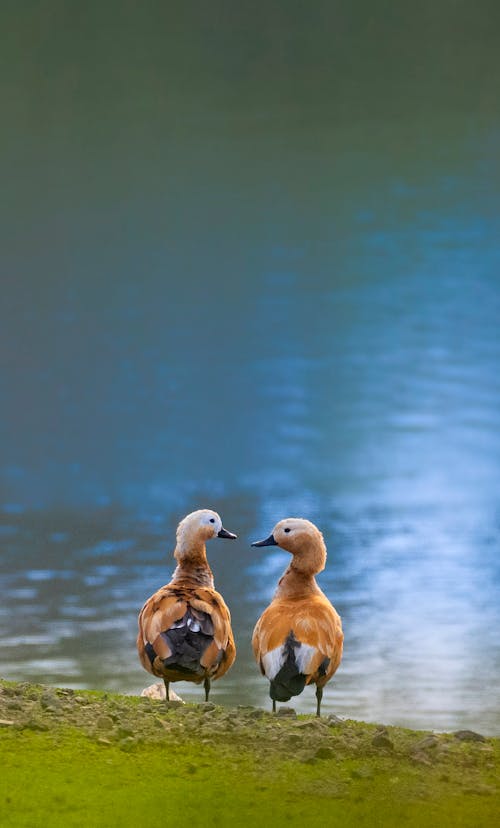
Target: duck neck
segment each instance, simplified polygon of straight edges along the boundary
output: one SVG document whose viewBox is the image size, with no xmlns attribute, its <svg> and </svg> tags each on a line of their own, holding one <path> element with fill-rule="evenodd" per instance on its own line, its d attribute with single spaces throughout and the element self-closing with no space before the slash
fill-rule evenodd
<svg viewBox="0 0 500 828">
<path fill-rule="evenodd" d="M 277 591 L 276 589 L 275 598 L 286 599 L 293 599 L 314 593 L 322 593 L 316 582 L 314 572 L 305 571 L 294 566 L 294 561 L 292 560 L 279 581 Z"/>
<path fill-rule="evenodd" d="M 213 575 L 206 556 L 206 551 L 205 544 L 201 542 L 194 544 L 191 542 L 188 548 L 179 540 L 174 553 L 174 556 L 178 562 L 172 580 L 177 583 L 184 582 L 213 588 L 214 584 Z"/>
</svg>

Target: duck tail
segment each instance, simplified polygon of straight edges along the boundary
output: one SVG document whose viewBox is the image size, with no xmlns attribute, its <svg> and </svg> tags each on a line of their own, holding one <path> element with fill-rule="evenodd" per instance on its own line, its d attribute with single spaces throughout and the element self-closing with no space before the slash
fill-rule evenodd
<svg viewBox="0 0 500 828">
<path fill-rule="evenodd" d="M 284 661 L 279 671 L 270 682 L 270 696 L 272 700 L 283 702 L 288 700 L 293 696 L 299 695 L 303 690 L 307 680 L 307 676 L 301 672 L 298 666 L 295 653 L 296 649 L 301 647 L 301 643 L 295 638 L 293 631 L 291 631 L 283 645 Z"/>
</svg>

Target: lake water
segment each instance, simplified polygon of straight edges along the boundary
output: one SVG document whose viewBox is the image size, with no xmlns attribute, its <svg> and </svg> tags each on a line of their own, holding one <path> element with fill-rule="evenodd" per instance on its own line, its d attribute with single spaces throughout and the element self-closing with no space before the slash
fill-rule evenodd
<svg viewBox="0 0 500 828">
<path fill-rule="evenodd" d="M 370 4 L 317 4 L 309 11 L 271 3 L 262 16 L 225 6 L 219 20 L 203 8 L 167 14 L 163 3 L 145 10 L 90 3 L 75 17 L 52 2 L 53 16 L 19 9 L 9 12 L 3 136 L 1 359 L 2 403 L 0 529 L 0 676 L 137 693 L 149 682 L 135 655 L 136 614 L 146 597 L 170 578 L 175 525 L 192 508 L 217 508 L 237 542 L 211 542 L 208 552 L 216 580 L 232 611 L 239 657 L 231 672 L 213 688 L 214 702 L 269 705 L 268 688 L 252 659 L 250 643 L 252 628 L 287 563 L 286 552 L 249 547 L 285 515 L 307 516 L 323 530 L 330 555 L 318 582 L 342 615 L 346 637 L 344 661 L 325 693 L 323 709 L 339 715 L 437 729 L 466 728 L 500 734 L 500 509 L 500 390 L 499 51 L 491 33 L 497 11 L 488 2 L 468 9 L 444 2 L 436 8 L 369 14 Z M 314 691 L 307 689 L 294 706 L 303 712 L 314 710 Z M 200 689 L 181 684 L 181 696 L 200 699 Z"/>
</svg>

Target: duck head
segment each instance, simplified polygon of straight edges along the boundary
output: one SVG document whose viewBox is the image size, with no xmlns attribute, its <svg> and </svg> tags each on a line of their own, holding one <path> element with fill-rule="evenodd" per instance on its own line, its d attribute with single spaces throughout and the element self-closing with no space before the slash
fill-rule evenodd
<svg viewBox="0 0 500 828">
<path fill-rule="evenodd" d="M 223 527 L 221 519 L 217 512 L 209 509 L 201 509 L 188 514 L 179 524 L 177 528 L 175 557 L 179 559 L 183 554 L 204 544 L 209 540 L 215 537 L 233 539 L 237 538 L 237 535 L 228 531 Z"/>
<path fill-rule="evenodd" d="M 308 520 L 300 518 L 287 518 L 277 523 L 269 537 L 261 541 L 252 542 L 253 547 L 277 546 L 293 554 L 292 568 L 300 572 L 314 574 L 324 569 L 326 560 L 326 548 L 322 534 L 318 528 Z"/>
</svg>

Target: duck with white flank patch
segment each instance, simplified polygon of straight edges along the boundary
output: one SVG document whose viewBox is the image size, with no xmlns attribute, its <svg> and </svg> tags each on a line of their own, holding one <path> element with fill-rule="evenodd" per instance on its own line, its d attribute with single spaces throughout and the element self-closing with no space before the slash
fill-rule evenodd
<svg viewBox="0 0 500 828">
<path fill-rule="evenodd" d="M 259 618 L 253 633 L 252 643 L 254 654 L 262 673 L 270 680 L 270 695 L 275 713 L 277 701 L 287 701 L 293 696 L 299 695 L 307 684 L 316 683 L 317 717 L 320 713 L 323 688 L 336 671 L 342 658 L 343 636 L 340 616 L 316 583 L 314 575 L 324 569 L 326 560 L 326 548 L 322 534 L 310 521 L 298 518 L 288 518 L 277 523 L 268 539 L 252 543 L 254 547 L 278 546 L 292 554 L 293 558 L 280 580 L 272 602 Z"/>
<path fill-rule="evenodd" d="M 169 584 L 161 588 L 146 601 L 139 615 L 139 630 L 137 645 L 140 660 L 145 670 L 164 680 L 167 702 L 169 698 L 169 683 L 179 681 L 203 682 L 206 702 L 209 696 L 211 681 L 224 675 L 234 662 L 236 652 L 231 626 L 230 612 L 222 597 L 214 588 L 213 575 L 207 560 L 205 542 L 214 537 L 235 539 L 236 535 L 225 530 L 219 515 L 212 510 L 204 509 L 188 514 L 177 527 L 175 557 L 178 565 Z"/>
</svg>

